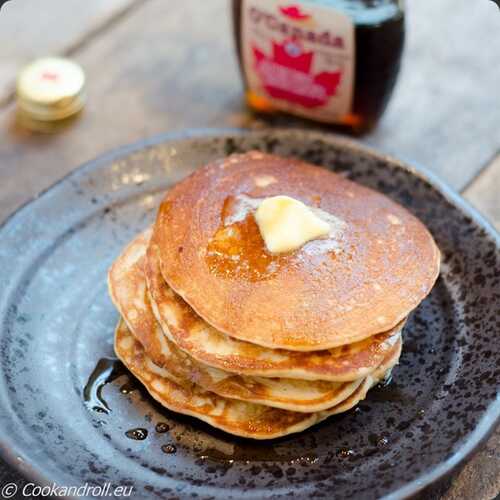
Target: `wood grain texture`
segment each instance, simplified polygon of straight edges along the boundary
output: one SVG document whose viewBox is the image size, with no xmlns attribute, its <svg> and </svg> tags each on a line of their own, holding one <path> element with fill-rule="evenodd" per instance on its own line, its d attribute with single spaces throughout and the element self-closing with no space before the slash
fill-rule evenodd
<svg viewBox="0 0 500 500">
<path fill-rule="evenodd" d="M 118 15 L 132 4 L 134 0 L 93 0 L 82 2 L 78 0 L 52 0 L 42 3 L 36 0 L 28 0 L 18 1 L 14 0 L 6 3 L 0 11 L 0 105 L 10 97 L 14 88 L 16 75 L 23 65 L 35 58 L 51 54 L 58 54 L 65 53 L 82 40 L 86 39 L 89 33 Z"/>
<path fill-rule="evenodd" d="M 441 499 L 443 500 L 489 500 L 496 499 L 500 493 L 500 429 L 497 429 L 484 448 L 465 466 L 456 480 L 452 484 L 450 488 Z"/>
<path fill-rule="evenodd" d="M 89 102 L 82 119 L 73 127 L 54 137 L 41 137 L 21 133 L 11 127 L 13 106 L 0 113 L 0 128 L 7 132 L 0 137 L 0 218 L 81 163 L 111 148 L 169 129 L 205 126 L 263 126 L 267 123 L 248 112 L 241 100 L 241 86 L 234 53 L 226 0 L 195 2 L 150 0 L 76 53 L 75 57 L 86 69 L 89 85 Z M 500 130 L 497 126 L 500 109 L 491 106 L 500 67 L 495 62 L 495 47 L 500 45 L 499 15 L 493 2 L 480 0 L 473 7 L 465 0 L 426 0 L 409 5 L 409 40 L 401 79 L 387 113 L 378 128 L 364 140 L 381 149 L 425 164 L 454 186 L 460 188 L 475 175 L 500 144 Z M 284 118 L 273 122 L 280 125 L 305 123 Z M 430 23 L 429 18 L 441 21 Z"/>
<path fill-rule="evenodd" d="M 14 107 L 10 105 L 0 112 L 0 221 L 21 204 L 82 163 L 109 149 L 160 132 L 188 127 L 219 126 L 263 127 L 269 125 L 305 125 L 303 121 L 285 118 L 268 121 L 249 112 L 241 101 L 241 86 L 233 48 L 226 0 L 205 2 L 170 0 L 150 0 L 135 7 L 133 13 L 108 26 L 105 22 L 135 0 L 115 0 L 80 2 L 76 0 L 55 0 L 44 2 L 12 0 L 3 7 L 0 16 L 0 98 L 9 94 L 18 68 L 33 57 L 50 53 L 63 53 L 73 46 L 72 56 L 83 65 L 88 77 L 89 100 L 83 116 L 71 127 L 58 135 L 48 136 L 25 133 L 13 126 Z M 364 138 L 366 142 L 388 152 L 423 164 L 459 190 L 467 185 L 500 148 L 500 110 L 497 99 L 500 70 L 497 51 L 500 44 L 500 14 L 493 2 L 486 0 L 421 0 L 408 3 L 408 41 L 400 80 L 386 114 L 376 130 Z M 445 497 L 449 500 L 471 498 L 483 500 L 494 498 L 500 491 L 500 447 L 497 432 L 479 455 L 467 465 Z M 500 227 L 500 209 L 497 188 L 500 182 L 500 162 L 496 162 L 466 189 L 466 197 Z M 107 27 L 89 40 L 84 37 L 100 26 Z M 0 468 L 0 481 L 12 477 Z"/>
<path fill-rule="evenodd" d="M 463 194 L 466 199 L 488 218 L 493 225 L 500 231 L 500 153 L 493 161 L 466 189 Z"/>
<path fill-rule="evenodd" d="M 419 0 L 406 2 L 408 15 L 408 36 L 402 71 L 394 96 L 385 115 L 375 132 L 367 138 L 367 142 L 402 157 L 416 161 L 432 170 L 457 190 L 461 190 L 493 156 L 500 146 L 500 107 L 498 103 L 498 87 L 500 83 L 500 66 L 498 62 L 498 48 L 500 44 L 500 11 L 493 2 L 486 0 Z"/>
<path fill-rule="evenodd" d="M 85 69 L 88 79 L 88 103 L 81 118 L 72 127 L 57 135 L 47 136 L 24 133 L 13 127 L 14 107 L 10 106 L 0 116 L 0 129 L 6 131 L 0 137 L 0 218 L 81 163 L 98 155 L 109 149 L 165 130 L 227 124 L 227 108 L 231 106 L 243 109 L 240 97 L 241 88 L 229 31 L 229 23 L 225 0 L 206 2 L 184 2 L 185 8 L 172 8 L 173 1 L 165 2 L 159 1 L 148 2 L 112 29 L 107 36 L 98 37 L 91 45 L 85 47 L 74 57 Z"/>
</svg>

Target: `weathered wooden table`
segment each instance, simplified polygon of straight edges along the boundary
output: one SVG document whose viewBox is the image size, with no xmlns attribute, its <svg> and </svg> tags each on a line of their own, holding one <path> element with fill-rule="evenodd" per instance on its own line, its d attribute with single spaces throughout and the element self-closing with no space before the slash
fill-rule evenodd
<svg viewBox="0 0 500 500">
<path fill-rule="evenodd" d="M 160 132 L 188 127 L 236 126 L 249 128 L 289 124 L 288 119 L 268 122 L 251 114 L 244 106 L 230 30 L 228 1 L 162 0 L 53 0 L 46 2 L 10 0 L 0 12 L 0 221 L 29 199 L 83 162 L 109 149 Z M 497 96 L 500 85 L 500 12 L 493 2 L 486 0 L 420 0 L 408 2 L 408 36 L 402 73 L 392 101 L 379 127 L 361 140 L 386 152 L 421 163 L 434 171 L 500 227 L 500 106 Z M 49 54 L 62 54 L 75 58 L 85 69 L 88 79 L 88 104 L 82 117 L 71 127 L 56 135 L 34 135 L 18 129 L 14 123 L 14 80 L 18 69 L 32 58 Z M 450 499 L 493 499 L 500 493 L 500 431 L 496 432 L 485 446 L 443 492 L 433 493 L 434 497 Z M 0 485 L 10 481 L 24 481 L 0 461 Z"/>
</svg>

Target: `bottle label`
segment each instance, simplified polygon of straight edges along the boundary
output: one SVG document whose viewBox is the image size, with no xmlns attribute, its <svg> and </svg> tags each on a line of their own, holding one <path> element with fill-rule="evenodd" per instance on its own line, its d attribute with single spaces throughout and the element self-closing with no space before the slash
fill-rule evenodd
<svg viewBox="0 0 500 500">
<path fill-rule="evenodd" d="M 242 0 L 241 26 L 243 65 L 248 87 L 253 93 L 265 97 L 277 109 L 321 121 L 335 122 L 350 112 L 353 92 L 355 52 L 354 25 L 347 15 L 332 8 L 305 1 L 263 0 Z"/>
</svg>

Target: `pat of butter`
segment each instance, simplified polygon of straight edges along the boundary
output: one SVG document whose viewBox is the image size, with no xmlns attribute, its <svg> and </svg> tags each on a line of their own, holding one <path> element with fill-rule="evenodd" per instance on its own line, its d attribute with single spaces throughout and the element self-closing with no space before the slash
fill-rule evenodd
<svg viewBox="0 0 500 500">
<path fill-rule="evenodd" d="M 299 248 L 309 241 L 323 237 L 330 233 L 330 225 L 315 215 L 311 209 L 303 203 L 293 198 L 286 196 L 275 196 L 262 200 L 255 213 L 255 218 L 267 248 L 272 253 L 288 252 Z"/>
</svg>

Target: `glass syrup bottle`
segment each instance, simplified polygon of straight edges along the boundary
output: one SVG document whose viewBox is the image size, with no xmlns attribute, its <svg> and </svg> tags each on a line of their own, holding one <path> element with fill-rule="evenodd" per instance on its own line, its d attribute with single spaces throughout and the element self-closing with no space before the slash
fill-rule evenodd
<svg viewBox="0 0 500 500">
<path fill-rule="evenodd" d="M 392 93 L 398 75 L 405 34 L 403 0 L 232 0 L 235 42 L 245 87 L 246 100 L 250 107 L 259 112 L 284 112 L 323 122 L 339 125 L 358 133 L 371 129 L 380 118 Z"/>
</svg>

